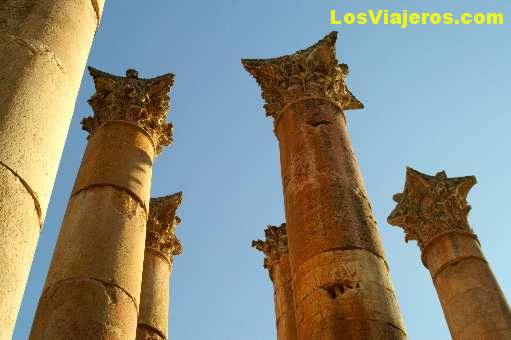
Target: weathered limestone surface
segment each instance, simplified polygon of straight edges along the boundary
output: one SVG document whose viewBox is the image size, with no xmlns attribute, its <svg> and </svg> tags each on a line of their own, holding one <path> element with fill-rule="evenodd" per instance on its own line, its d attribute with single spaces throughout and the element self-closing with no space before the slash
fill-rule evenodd
<svg viewBox="0 0 511 340">
<path fill-rule="evenodd" d="M 265 257 L 264 262 L 264 266 L 268 271 L 274 287 L 274 297 L 276 320 L 277 340 L 297 340 L 294 301 L 288 246 L 286 226 L 284 222 L 280 227 L 273 226 L 269 225 L 265 231 L 265 240 L 257 240 L 252 242 L 252 246 L 264 253 Z"/>
<path fill-rule="evenodd" d="M 2 202 L 0 209 L 0 275 L 2 282 L 0 294 L 0 339 L 10 339 L 28 276 L 40 229 L 44 219 L 67 133 L 84 68 L 103 7 L 104 0 L 80 0 L 72 1 L 50 0 L 2 0 L 0 4 L 0 63 L 3 67 L 0 72 L 0 166 L 2 173 L 0 186 L 11 202 Z M 16 177 L 22 187 L 12 185 L 12 176 Z M 28 217 L 35 214 L 37 218 Z"/>
<path fill-rule="evenodd" d="M 483 254 L 478 240 L 468 223 L 468 215 L 470 208 L 466 200 L 469 191 L 476 182 L 475 176 L 450 178 L 442 171 L 433 176 L 429 176 L 408 167 L 404 192 L 395 195 L 394 199 L 398 204 L 388 219 L 389 224 L 404 228 L 407 241 L 416 239 L 422 252 L 422 263 L 429 269 L 443 309 L 453 339 L 458 340 L 476 339 L 481 340 L 497 340 L 511 339 L 511 310 Z"/>
<path fill-rule="evenodd" d="M 32 197 L 26 194 L 26 188 L 17 176 L 7 169 L 0 166 L 0 208 L 1 219 L 0 246 L 1 266 L 0 270 L 2 281 L 0 288 L 0 295 L 1 299 L 0 308 L 4 313 L 0 313 L 0 339 L 11 339 L 17 313 L 22 299 L 23 293 L 39 234 L 39 220 Z"/>
<path fill-rule="evenodd" d="M 156 153 L 171 141 L 171 125 L 165 122 L 169 101 L 168 92 L 173 80 L 171 74 L 152 79 L 139 79 L 135 70 L 127 70 L 127 77 L 118 77 L 90 68 L 96 87 L 96 94 L 89 100 L 95 113 L 93 118 L 84 119 L 83 126 L 90 133 L 89 140 L 67 209 L 44 289 L 35 316 L 30 339 L 135 339 L 141 285 L 152 165 Z"/>
<path fill-rule="evenodd" d="M 141 294 L 137 330 L 137 340 L 145 340 L 168 339 L 169 301 L 170 276 L 173 263 L 173 257 L 182 253 L 182 246 L 175 233 L 176 227 L 181 221 L 176 212 L 182 200 L 182 192 L 168 196 L 150 199 L 150 213 L 147 225 L 147 230 Z"/>
<path fill-rule="evenodd" d="M 348 134 L 343 110 L 364 107 L 347 88 L 344 80 L 348 72 L 347 64 L 338 64 L 335 55 L 336 32 L 333 32 L 312 47 L 284 57 L 262 60 L 242 60 L 247 71 L 253 75 L 261 87 L 267 113 L 274 118 L 275 133 L 279 141 L 290 258 L 296 314 L 298 340 L 333 339 L 404 339 L 406 336 L 397 301 L 388 271 L 381 242 L 364 185 Z"/>
<path fill-rule="evenodd" d="M 166 340 L 168 333 L 168 312 L 169 290 L 169 281 L 172 268 L 172 263 L 155 254 L 146 250 L 144 260 L 142 284 L 142 291 L 140 299 L 140 314 L 138 318 L 136 340 L 148 340 L 159 339 Z"/>
</svg>

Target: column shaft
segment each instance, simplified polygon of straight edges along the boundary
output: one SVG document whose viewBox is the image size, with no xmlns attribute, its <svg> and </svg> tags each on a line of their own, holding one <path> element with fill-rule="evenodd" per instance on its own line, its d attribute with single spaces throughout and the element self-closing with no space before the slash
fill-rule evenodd
<svg viewBox="0 0 511 340">
<path fill-rule="evenodd" d="M 280 261 L 276 261 L 273 267 L 273 279 L 275 311 L 276 317 L 277 340 L 297 340 L 294 301 L 291 273 L 288 253 L 281 256 Z"/>
<path fill-rule="evenodd" d="M 182 201 L 182 192 L 171 195 L 151 199 L 149 219 L 147 225 L 147 235 L 145 243 L 145 252 L 142 285 L 140 300 L 140 310 L 138 318 L 136 340 L 164 340 L 168 339 L 170 280 L 173 264 L 173 257 L 182 253 L 182 246 L 175 233 L 176 226 L 181 222 L 180 218 L 175 213 Z"/>
<path fill-rule="evenodd" d="M 474 235 L 466 233 L 449 233 L 440 236 L 431 241 L 423 251 L 423 257 L 425 265 L 429 269 L 443 309 L 453 339 L 460 340 L 480 339 L 485 340 L 498 340 L 511 339 L 511 311 L 495 277 L 482 253 L 479 243 Z"/>
<path fill-rule="evenodd" d="M 84 128 L 90 132 L 89 140 L 67 208 L 43 292 L 38 305 L 31 333 L 30 339 L 97 339 L 135 339 L 142 275 L 144 246 L 154 152 L 163 146 L 159 142 L 160 127 L 167 131 L 166 146 L 170 138 L 170 131 L 164 122 L 168 108 L 168 92 L 172 79 L 171 75 L 150 80 L 139 79 L 135 70 L 128 70 L 126 79 L 91 69 L 96 85 L 96 94 L 89 100 L 95 112 L 94 117 L 83 120 Z M 159 124 L 152 123 L 153 117 Z"/>
<path fill-rule="evenodd" d="M 371 339 L 405 339 L 406 335 L 378 232 L 347 130 L 343 110 L 363 108 L 363 106 L 346 87 L 345 78 L 348 73 L 348 65 L 338 64 L 335 54 L 336 35 L 335 31 L 311 47 L 283 57 L 263 60 L 257 59 L 243 60 L 244 67 L 256 78 L 262 89 L 267 115 L 274 117 L 275 133 L 279 141 L 281 168 L 289 243 L 289 254 L 293 284 L 298 340 Z"/>
<path fill-rule="evenodd" d="M 324 99 L 307 99 L 290 105 L 277 122 L 275 131 L 279 141 L 290 258 L 293 275 L 297 323 L 299 339 L 404 339 L 405 334 L 396 298 L 385 260 L 381 243 L 364 186 L 348 135 L 343 114 L 337 106 Z"/>
<path fill-rule="evenodd" d="M 276 322 L 277 340 L 297 340 L 297 328 L 295 318 L 295 308 L 289 254 L 286 225 L 284 222 L 280 227 L 269 225 L 265 230 L 265 241 L 257 240 L 252 242 L 252 246 L 265 253 L 264 267 L 268 269 L 270 278 L 273 284 L 274 292 L 274 299 Z"/>
<path fill-rule="evenodd" d="M 5 65 L 0 72 L 0 185 L 3 195 L 0 212 L 0 275 L 2 282 L 0 293 L 0 339 L 10 339 L 28 276 L 40 229 L 44 219 L 56 175 L 84 68 L 103 7 L 104 0 L 84 0 L 70 1 L 48 0 L 35 1 L 27 0 L 4 0 L 0 5 L 0 64 Z M 12 203 L 3 201 L 8 198 Z"/>
<path fill-rule="evenodd" d="M 145 254 L 140 302 L 140 311 L 138 319 L 136 340 L 166 340 L 168 336 L 169 300 L 169 282 L 172 269 L 172 263 L 165 259 L 160 255 L 150 250 L 146 250 Z"/>
<path fill-rule="evenodd" d="M 388 218 L 388 223 L 404 228 L 407 240 L 417 240 L 422 252 L 422 263 L 430 270 L 453 340 L 502 340 L 511 338 L 511 310 L 483 254 L 476 236 L 468 224 L 468 213 L 470 208 L 466 200 L 469 191 L 476 182 L 475 177 L 471 176 L 455 178 L 447 178 L 446 172 L 440 172 L 433 176 L 428 176 L 408 167 L 404 192 L 394 195 L 397 206 Z"/>
<path fill-rule="evenodd" d="M 74 338 L 97 339 L 134 339 L 136 326 L 143 266 L 146 214 L 150 186 L 153 149 L 151 141 L 143 131 L 134 125 L 121 122 L 101 126 L 90 139 L 77 178 L 75 187 L 67 208 L 46 282 L 36 313 L 30 339 L 67 339 Z M 112 159 L 112 151 L 123 157 Z"/>
</svg>

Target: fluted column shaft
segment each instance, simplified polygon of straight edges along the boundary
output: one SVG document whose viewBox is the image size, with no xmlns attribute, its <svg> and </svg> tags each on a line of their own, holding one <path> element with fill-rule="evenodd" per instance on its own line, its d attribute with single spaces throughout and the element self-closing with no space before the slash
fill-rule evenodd
<svg viewBox="0 0 511 340">
<path fill-rule="evenodd" d="M 151 204 L 149 220 L 147 226 L 147 233 L 145 251 L 141 294 L 140 299 L 140 309 L 138 319 L 136 340 L 168 340 L 170 280 L 173 264 L 173 257 L 182 253 L 182 246 L 175 233 L 175 228 L 180 222 L 180 218 L 176 216 L 176 211 L 181 202 L 181 192 L 165 197 L 151 199 Z"/>
<path fill-rule="evenodd" d="M 146 123 L 154 118 L 162 124 L 166 115 L 168 99 L 167 95 L 172 79 L 171 75 L 154 80 L 139 79 L 135 71 L 128 71 L 128 78 L 118 77 L 91 69 L 96 85 L 96 93 L 90 101 L 96 115 L 92 118 L 83 120 L 84 128 L 90 132 L 89 140 L 66 211 L 43 292 L 37 308 L 30 339 L 135 339 L 142 274 L 146 228 L 153 159 L 160 146 L 157 128 L 162 126 Z M 153 92 L 159 86 L 160 98 Z"/>
<path fill-rule="evenodd" d="M 286 224 L 285 223 L 278 227 L 269 225 L 265 232 L 266 239 L 263 241 L 260 240 L 254 241 L 252 245 L 265 254 L 264 267 L 268 269 L 270 278 L 272 282 L 274 290 L 274 299 L 276 322 L 277 340 L 297 340 L 297 333 L 295 317 L 295 310 L 289 254 L 287 240 Z"/>
<path fill-rule="evenodd" d="M 3 0 L 0 5 L 0 64 L 4 66 L 0 71 L 0 274 L 2 281 L 0 293 L 0 339 L 10 339 L 25 287 L 40 231 L 43 223 L 67 134 L 86 61 L 103 8 L 104 0 L 80 0 L 72 1 L 50 0 Z"/>
<path fill-rule="evenodd" d="M 404 193 L 395 196 L 398 205 L 389 218 L 389 223 L 403 227 L 406 233 L 406 240 L 417 240 L 422 251 L 422 262 L 430 272 L 452 336 L 454 340 L 502 340 L 511 338 L 511 310 L 490 267 L 483 254 L 477 237 L 468 224 L 467 215 L 470 209 L 466 202 L 466 197 L 470 189 L 476 182 L 475 177 L 447 178 L 445 172 L 441 172 L 434 176 L 429 176 L 408 168 Z"/>
<path fill-rule="evenodd" d="M 298 340 L 331 339 L 402 339 L 406 337 L 396 298 L 379 236 L 356 159 L 353 153 L 346 126 L 343 110 L 361 108 L 361 103 L 347 90 L 344 81 L 347 71 L 347 65 L 337 63 L 335 56 L 335 34 L 330 34 L 316 45 L 292 55 L 268 60 L 245 60 L 244 64 L 248 71 L 254 75 L 263 89 L 267 113 L 275 118 L 275 133 L 279 141 L 281 166 L 289 245 L 289 253 L 293 282 Z"/>
</svg>

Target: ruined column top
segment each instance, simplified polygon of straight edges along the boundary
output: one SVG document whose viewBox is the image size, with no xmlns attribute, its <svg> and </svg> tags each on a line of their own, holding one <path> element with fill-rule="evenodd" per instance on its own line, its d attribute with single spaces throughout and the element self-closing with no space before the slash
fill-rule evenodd
<svg viewBox="0 0 511 340">
<path fill-rule="evenodd" d="M 94 116 L 82 119 L 82 129 L 88 131 L 90 136 L 103 124 L 109 121 L 125 121 L 135 124 L 144 130 L 151 137 L 157 154 L 166 146 L 172 144 L 172 123 L 165 123 L 170 104 L 169 92 L 174 80 L 174 74 L 166 74 L 155 78 L 147 79 L 139 78 L 137 70 L 127 69 L 125 77 L 116 76 L 88 66 L 90 74 L 93 78 L 97 92 L 88 101 L 94 112 Z"/>
<path fill-rule="evenodd" d="M 269 224 L 265 230 L 265 240 L 256 240 L 252 241 L 252 246 L 258 250 L 264 253 L 265 257 L 264 262 L 264 268 L 269 270 L 270 277 L 273 281 L 273 265 L 280 260 L 281 255 L 288 253 L 288 246 L 286 224 L 282 223 L 280 227 L 270 225 Z"/>
<path fill-rule="evenodd" d="M 448 178 L 445 171 L 438 172 L 435 176 L 428 176 L 407 166 L 405 187 L 403 193 L 395 194 L 393 198 L 397 205 L 388 218 L 388 223 L 394 226 L 398 226 L 404 229 L 406 235 L 404 240 L 417 240 L 419 247 L 423 250 L 428 243 L 436 237 L 449 232 L 460 232 L 474 234 L 468 223 L 468 214 L 471 208 L 466 199 L 470 190 L 476 183 L 476 178 L 472 176 Z"/>
<path fill-rule="evenodd" d="M 182 201 L 182 191 L 171 195 L 157 198 L 151 198 L 150 202 L 149 215 L 147 225 L 146 248 L 151 249 L 160 253 L 170 262 L 173 256 L 182 254 L 182 247 L 181 243 L 176 236 L 176 227 L 182 220 L 175 214 Z"/>
<path fill-rule="evenodd" d="M 336 58 L 335 44 L 337 39 L 337 32 L 334 31 L 312 46 L 306 49 L 298 51 L 293 54 L 276 58 L 264 59 L 242 59 L 243 67 L 256 79 L 262 90 L 262 97 L 266 102 L 265 106 L 267 116 L 272 116 L 275 120 L 286 107 L 294 102 L 307 98 L 324 98 L 338 105 L 341 110 L 360 109 L 364 106 L 347 88 L 345 79 L 349 71 L 347 64 L 339 64 Z"/>
</svg>

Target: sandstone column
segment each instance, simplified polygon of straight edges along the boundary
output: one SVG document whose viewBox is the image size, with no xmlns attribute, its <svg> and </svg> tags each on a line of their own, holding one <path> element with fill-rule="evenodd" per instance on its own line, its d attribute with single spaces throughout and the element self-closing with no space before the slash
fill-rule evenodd
<svg viewBox="0 0 511 340">
<path fill-rule="evenodd" d="M 276 320 L 277 340 L 297 340 L 296 332 L 295 311 L 290 267 L 289 260 L 286 224 L 284 223 L 279 227 L 269 225 L 265 231 L 265 241 L 257 240 L 252 242 L 252 246 L 263 252 L 265 256 L 264 263 L 264 267 L 269 270 L 269 275 L 274 287 L 274 297 Z"/>
<path fill-rule="evenodd" d="M 298 340 L 328 339 L 402 339 L 406 337 L 396 298 L 376 225 L 347 131 L 343 110 L 358 109 L 364 107 L 346 87 L 345 78 L 348 72 L 347 64 L 338 64 L 335 54 L 336 32 L 332 32 L 312 47 L 287 56 L 271 59 L 242 60 L 247 71 L 253 75 L 261 87 L 267 115 L 273 117 L 275 133 L 279 141 L 284 198 L 289 245 L 290 262 L 293 281 Z"/>
<path fill-rule="evenodd" d="M 150 203 L 150 212 L 147 227 L 141 295 L 136 340 L 168 340 L 169 300 L 169 283 L 173 262 L 173 256 L 182 254 L 182 246 L 175 233 L 176 226 L 180 223 L 180 219 L 175 213 L 182 201 L 182 192 L 159 198 L 151 198 Z"/>
<path fill-rule="evenodd" d="M 40 229 L 43 223 L 79 88 L 85 64 L 102 11 L 104 0 L 77 0 L 73 1 L 53 0 L 1 0 L 0 5 L 0 64 L 4 66 L 0 71 L 0 277 L 2 281 L 0 288 L 0 339 L 10 339 L 28 276 Z"/>
<path fill-rule="evenodd" d="M 466 200 L 469 191 L 476 182 L 476 178 L 472 176 L 453 178 L 448 178 L 444 171 L 438 173 L 434 176 L 429 176 L 407 167 L 405 191 L 393 197 L 398 204 L 388 219 L 389 224 L 402 227 L 406 235 L 405 241 L 416 240 L 422 252 L 422 262 L 430 272 L 442 306 L 453 340 L 488 340 L 511 339 L 511 310 L 481 250 L 479 241 L 469 225 L 467 216 L 470 208 Z"/>
<path fill-rule="evenodd" d="M 173 81 L 173 75 L 169 74 L 151 79 L 139 79 L 136 70 L 128 70 L 125 77 L 119 77 L 90 68 L 90 72 L 95 81 L 96 92 L 89 101 L 94 111 L 94 116 L 82 120 L 83 128 L 89 132 L 89 140 L 68 205 L 44 289 L 38 305 L 30 339 L 134 339 L 136 332 L 138 304 L 140 297 L 146 228 L 153 159 L 163 146 L 171 143 L 171 124 L 165 123 L 169 102 L 168 92 Z"/>
</svg>

